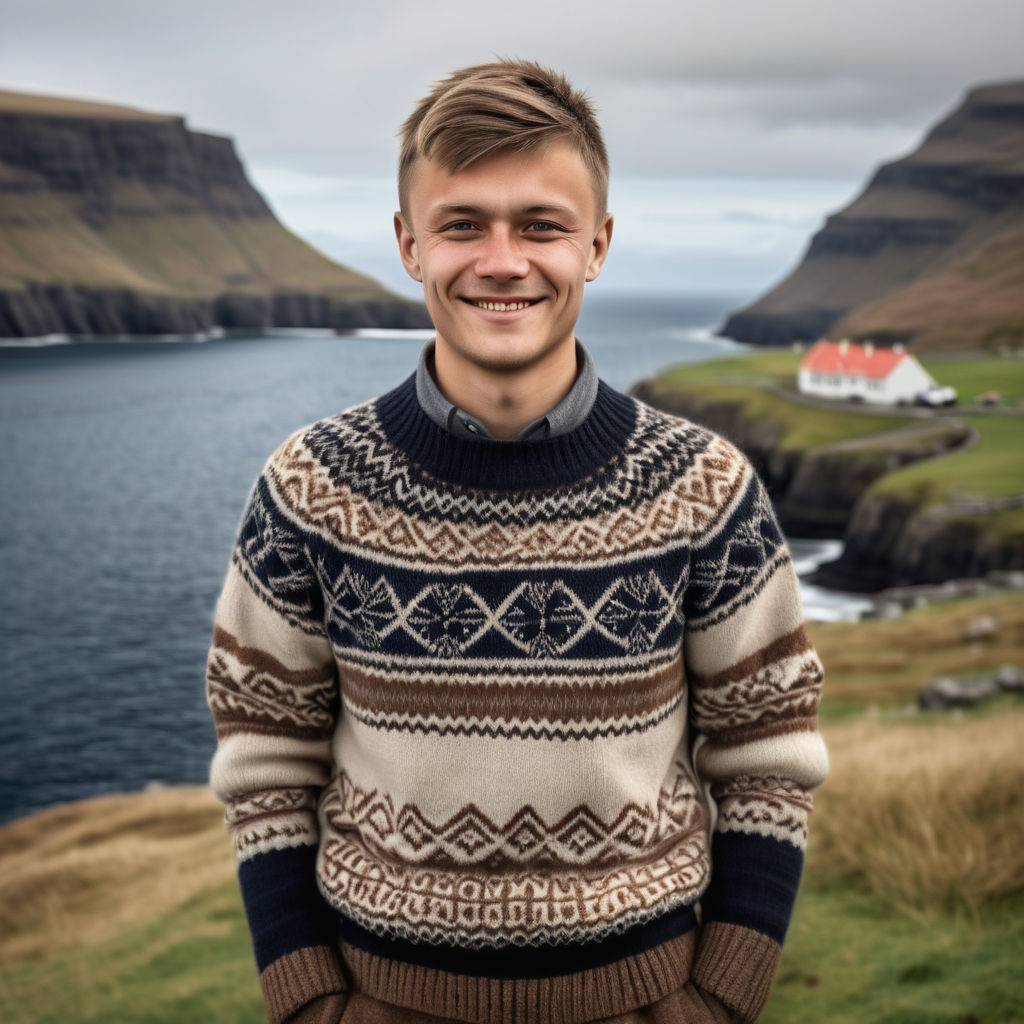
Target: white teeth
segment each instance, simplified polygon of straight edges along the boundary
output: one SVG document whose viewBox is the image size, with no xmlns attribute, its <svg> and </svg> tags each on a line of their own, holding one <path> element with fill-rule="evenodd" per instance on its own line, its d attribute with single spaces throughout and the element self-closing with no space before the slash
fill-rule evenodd
<svg viewBox="0 0 1024 1024">
<path fill-rule="evenodd" d="M 526 302 L 509 303 L 495 302 L 484 302 L 478 301 L 473 303 L 479 308 L 495 311 L 512 311 L 526 308 L 532 303 Z"/>
</svg>

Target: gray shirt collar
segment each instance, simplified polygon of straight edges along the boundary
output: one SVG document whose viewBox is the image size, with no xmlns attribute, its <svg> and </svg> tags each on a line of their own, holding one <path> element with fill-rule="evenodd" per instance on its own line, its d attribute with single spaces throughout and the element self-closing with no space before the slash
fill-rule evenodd
<svg viewBox="0 0 1024 1024">
<path fill-rule="evenodd" d="M 597 395 L 598 381 L 596 367 L 588 350 L 576 340 L 577 376 L 571 389 L 553 409 L 524 427 L 513 441 L 540 440 L 569 433 L 579 427 L 590 412 Z M 416 394 L 421 407 L 431 420 L 454 435 L 466 439 L 494 439 L 485 425 L 480 420 L 449 402 L 439 389 L 433 375 L 433 358 L 435 341 L 431 340 L 421 350 L 416 373 Z"/>
</svg>

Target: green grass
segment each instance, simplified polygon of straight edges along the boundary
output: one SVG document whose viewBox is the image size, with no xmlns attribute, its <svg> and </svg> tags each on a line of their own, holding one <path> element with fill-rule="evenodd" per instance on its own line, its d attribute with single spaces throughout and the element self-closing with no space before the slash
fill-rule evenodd
<svg viewBox="0 0 1024 1024">
<path fill-rule="evenodd" d="M 216 1021 L 220 1024 L 258 1024 L 265 1019 L 246 923 L 235 883 L 205 893 L 166 917 L 126 931 L 113 940 L 86 947 L 73 947 L 36 961 L 8 963 L 0 966 L 0 1019 L 7 1024 L 173 1024 L 196 1021 Z"/>
<path fill-rule="evenodd" d="M 825 885 L 815 881 L 813 851 L 772 994 L 760 1024 L 788 1024 L 797 1020 L 833 1024 L 1013 1024 L 1024 1021 L 1024 972 L 1020 972 L 1020 957 L 1024 944 L 1024 898 L 1011 899 L 986 911 L 980 920 L 957 915 L 927 922 L 893 913 L 884 901 L 844 885 Z"/>
<path fill-rule="evenodd" d="M 737 378 L 760 378 L 769 383 L 784 383 L 794 379 L 802 355 L 787 349 L 768 348 L 749 352 L 737 356 L 672 367 L 659 374 L 658 379 L 669 385 L 685 386 L 692 382 Z"/>
<path fill-rule="evenodd" d="M 1004 498 L 1022 493 L 1024 489 L 1024 419 L 1016 417 L 985 416 L 971 417 L 962 417 L 962 421 L 980 434 L 977 444 L 966 450 L 914 464 L 887 475 L 873 486 L 874 492 L 927 505 L 974 498 Z M 1003 518 L 1015 522 L 1020 518 L 1012 515 Z"/>
<path fill-rule="evenodd" d="M 797 452 L 855 438 L 867 438 L 876 433 L 902 429 L 908 426 L 908 419 L 893 415 L 865 415 L 802 405 L 760 385 L 789 386 L 789 377 L 781 371 L 790 363 L 795 367 L 796 357 L 791 353 L 770 352 L 710 363 L 674 368 L 653 379 L 648 400 L 669 410 L 673 409 L 673 397 L 681 396 L 697 410 L 694 414 L 699 420 L 699 408 L 707 406 L 733 406 L 742 410 L 742 419 L 758 426 L 759 432 L 770 431 L 775 435 L 774 447 L 783 452 Z"/>
<path fill-rule="evenodd" d="M 1024 359 L 991 357 L 970 359 L 931 359 L 922 356 L 921 363 L 942 384 L 957 388 L 961 403 L 968 403 L 976 396 L 991 390 L 999 391 L 1005 399 L 1016 401 L 1024 399 Z"/>
<path fill-rule="evenodd" d="M 795 388 L 795 377 L 802 355 L 787 349 L 773 349 L 769 348 L 745 353 L 737 356 L 669 368 L 657 377 L 667 385 L 686 388 L 689 384 L 713 381 L 723 382 L 740 377 L 750 383 L 760 382 Z M 941 384 L 956 387 L 962 404 L 987 391 L 997 390 L 1008 400 L 1024 399 L 1024 359 L 999 357 L 931 358 L 925 356 L 919 361 Z"/>
</svg>

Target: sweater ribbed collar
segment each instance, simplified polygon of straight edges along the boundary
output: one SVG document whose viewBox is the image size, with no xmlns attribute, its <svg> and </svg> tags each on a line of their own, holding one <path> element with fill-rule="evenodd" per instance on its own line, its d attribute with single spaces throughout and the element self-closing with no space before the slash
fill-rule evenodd
<svg viewBox="0 0 1024 1024">
<path fill-rule="evenodd" d="M 636 402 L 600 381 L 590 411 L 576 428 L 561 435 L 519 443 L 460 437 L 438 425 L 425 412 L 417 396 L 416 375 L 412 374 L 407 380 L 375 401 L 376 413 L 389 440 L 429 474 L 441 480 L 467 488 L 504 492 L 548 489 L 572 484 L 593 474 L 619 452 L 635 425 Z"/>
</svg>

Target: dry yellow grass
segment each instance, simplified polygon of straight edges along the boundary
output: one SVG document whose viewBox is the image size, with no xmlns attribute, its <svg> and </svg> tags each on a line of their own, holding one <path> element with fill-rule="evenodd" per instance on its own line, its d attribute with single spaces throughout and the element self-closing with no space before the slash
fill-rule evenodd
<svg viewBox="0 0 1024 1024">
<path fill-rule="evenodd" d="M 1006 664 L 1024 665 L 1024 593 L 1017 592 L 930 606 L 889 622 L 841 623 L 813 623 L 809 629 L 826 669 L 825 710 L 828 715 L 837 707 L 845 708 L 913 703 L 919 688 L 941 676 L 983 674 Z M 982 618 L 993 620 L 995 631 L 988 635 L 971 639 L 970 624 Z"/>
<path fill-rule="evenodd" d="M 1024 891 L 1024 709 L 1012 708 L 979 717 L 917 723 L 895 723 L 864 719 L 834 725 L 825 731 L 832 758 L 832 771 L 816 802 L 811 863 L 812 875 L 819 880 L 848 879 L 861 884 L 898 909 L 926 916 L 965 909 L 975 914 L 987 902 Z"/>
<path fill-rule="evenodd" d="M 46 94 L 26 93 L 0 89 L 0 112 L 44 116 L 106 118 L 133 120 L 162 121 L 181 120 L 180 115 L 156 113 L 109 103 Z"/>
<path fill-rule="evenodd" d="M 41 958 L 63 948 L 80 947 L 108 940 L 143 922 L 164 917 L 197 896 L 227 882 L 235 875 L 231 844 L 223 826 L 223 811 L 207 789 L 184 787 L 133 795 L 107 797 L 61 806 L 15 822 L 0 829 L 0 962 Z"/>
</svg>

